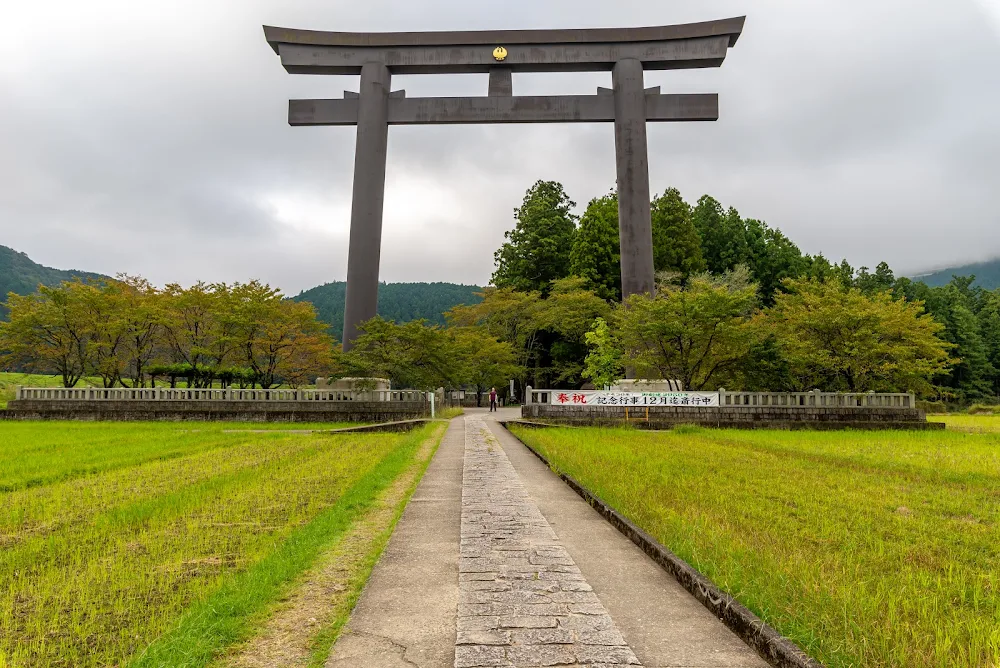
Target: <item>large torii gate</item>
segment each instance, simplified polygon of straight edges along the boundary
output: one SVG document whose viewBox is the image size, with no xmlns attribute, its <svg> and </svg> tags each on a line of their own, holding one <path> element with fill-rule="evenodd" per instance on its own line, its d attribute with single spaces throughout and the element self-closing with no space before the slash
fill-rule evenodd
<svg viewBox="0 0 1000 668">
<path fill-rule="evenodd" d="M 357 125 L 357 134 L 343 344 L 349 350 L 360 324 L 376 315 L 388 133 L 388 125 L 430 124 L 615 122 L 623 296 L 654 291 L 654 277 L 646 125 L 647 121 L 713 121 L 719 118 L 718 94 L 661 94 L 659 88 L 645 89 L 643 71 L 719 67 L 741 34 L 746 17 L 707 22 L 647 28 L 403 33 L 343 33 L 264 27 L 265 37 L 290 74 L 360 75 L 360 93 L 346 92 L 343 99 L 289 101 L 289 124 L 295 126 L 324 125 Z M 613 72 L 613 89 L 599 88 L 596 95 L 542 96 L 513 96 L 512 73 L 606 71 Z M 406 98 L 404 91 L 390 91 L 391 74 L 489 73 L 487 97 Z"/>
</svg>

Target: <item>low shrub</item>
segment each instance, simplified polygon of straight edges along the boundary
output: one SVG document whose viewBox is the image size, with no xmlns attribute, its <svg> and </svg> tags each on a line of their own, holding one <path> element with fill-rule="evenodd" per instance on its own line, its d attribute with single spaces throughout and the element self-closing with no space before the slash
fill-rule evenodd
<svg viewBox="0 0 1000 668">
<path fill-rule="evenodd" d="M 983 414 L 987 414 L 991 415 L 1000 413 L 1000 406 L 992 405 L 975 404 L 970 406 L 967 412 L 972 415 Z"/>
</svg>

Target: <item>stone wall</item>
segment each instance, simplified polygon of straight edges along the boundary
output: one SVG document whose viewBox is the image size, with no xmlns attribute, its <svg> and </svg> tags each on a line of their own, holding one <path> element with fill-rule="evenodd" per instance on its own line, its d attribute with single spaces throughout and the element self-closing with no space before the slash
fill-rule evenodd
<svg viewBox="0 0 1000 668">
<path fill-rule="evenodd" d="M 606 406 L 596 407 L 565 406 L 545 404 L 530 404 L 522 407 L 522 418 L 556 421 L 562 424 L 595 426 L 620 425 L 627 422 L 641 428 L 668 428 L 676 425 L 687 424 L 717 427 L 744 428 L 858 428 L 863 429 L 894 428 L 939 429 L 945 425 L 938 423 L 927 423 L 924 412 L 919 409 L 858 407 L 854 408 L 759 406 L 689 407 L 664 406 L 631 408 Z"/>
<path fill-rule="evenodd" d="M 364 402 L 276 401 L 262 402 L 240 401 L 72 401 L 16 400 L 8 403 L 8 409 L 0 412 L 0 419 L 15 420 L 46 420 L 51 419 L 74 420 L 143 421 L 229 421 L 252 422 L 388 422 L 430 417 L 429 402 Z"/>
</svg>

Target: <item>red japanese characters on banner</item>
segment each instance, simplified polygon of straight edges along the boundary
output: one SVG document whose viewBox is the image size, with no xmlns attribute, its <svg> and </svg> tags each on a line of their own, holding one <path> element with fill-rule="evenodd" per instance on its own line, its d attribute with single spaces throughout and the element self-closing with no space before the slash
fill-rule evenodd
<svg viewBox="0 0 1000 668">
<path fill-rule="evenodd" d="M 596 406 L 625 406 L 629 407 L 674 406 L 703 407 L 719 406 L 719 393 L 701 392 L 657 392 L 637 393 L 602 391 L 579 391 L 577 392 L 560 392 L 552 394 L 552 404 L 557 405 Z"/>
</svg>

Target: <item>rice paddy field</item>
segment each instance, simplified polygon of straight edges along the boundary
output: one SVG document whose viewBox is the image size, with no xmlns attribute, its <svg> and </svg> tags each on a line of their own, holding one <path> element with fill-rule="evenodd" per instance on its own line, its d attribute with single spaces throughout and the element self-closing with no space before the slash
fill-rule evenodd
<svg viewBox="0 0 1000 668">
<path fill-rule="evenodd" d="M 545 455 L 555 468 L 570 474 L 823 663 L 832 667 L 875 666 L 1000 667 L 1000 416 L 945 416 L 947 432 L 807 432 L 688 429 L 652 433 L 627 429 L 529 429 L 511 426 L 518 437 Z"/>
<path fill-rule="evenodd" d="M 324 656 L 375 560 L 444 430 L 444 424 L 429 425 L 406 434 L 328 434 L 278 430 L 250 431 L 228 423 L 44 423 L 0 423 L 0 666 L 198 666 L 212 664 L 252 637 L 317 564 L 337 546 L 404 476 L 409 476 L 366 542 L 364 558 L 353 558 L 340 615 L 323 621 L 309 642 L 317 657 Z"/>
<path fill-rule="evenodd" d="M 942 422 L 946 424 L 948 430 L 961 431 L 971 433 L 996 433 L 1000 432 L 1000 415 L 976 415 L 953 414 L 949 415 L 929 415 L 927 419 L 930 421 Z"/>
</svg>

